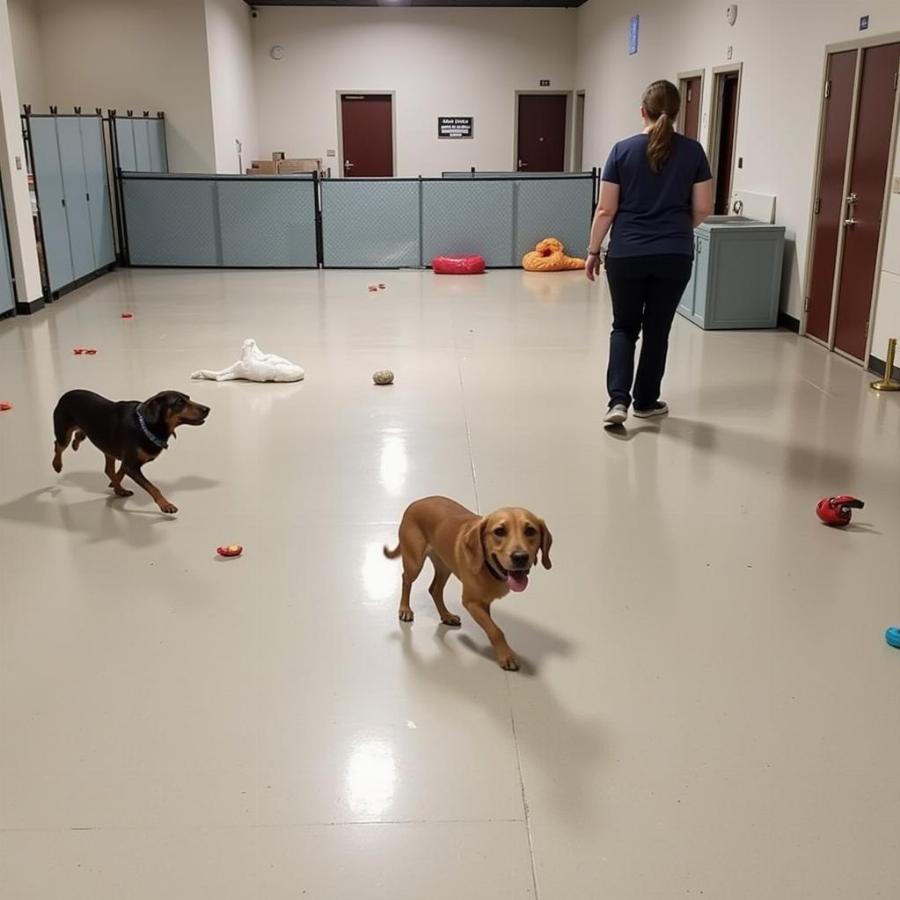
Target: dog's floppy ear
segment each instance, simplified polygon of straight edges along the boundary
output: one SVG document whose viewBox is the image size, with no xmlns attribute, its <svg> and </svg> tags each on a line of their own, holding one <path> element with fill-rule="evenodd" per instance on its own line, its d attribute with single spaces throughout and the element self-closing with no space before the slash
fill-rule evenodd
<svg viewBox="0 0 900 900">
<path fill-rule="evenodd" d="M 462 537 L 462 548 L 465 559 L 472 572 L 476 574 L 481 571 L 485 563 L 483 541 L 483 532 L 486 520 L 480 518 L 467 528 Z"/>
<path fill-rule="evenodd" d="M 553 539 L 552 535 L 544 520 L 540 518 L 539 523 L 541 531 L 541 550 L 542 564 L 544 568 L 549 570 L 552 566 L 549 553 Z"/>
<path fill-rule="evenodd" d="M 159 425 L 163 423 L 163 418 L 167 405 L 166 399 L 163 393 L 159 393 L 140 404 L 139 408 L 142 416 L 148 425 Z"/>
</svg>

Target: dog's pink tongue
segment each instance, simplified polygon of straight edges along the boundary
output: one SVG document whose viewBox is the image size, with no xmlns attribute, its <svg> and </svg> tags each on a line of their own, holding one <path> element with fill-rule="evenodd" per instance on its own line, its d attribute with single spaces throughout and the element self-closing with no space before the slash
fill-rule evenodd
<svg viewBox="0 0 900 900">
<path fill-rule="evenodd" d="M 513 592 L 522 592 L 528 587 L 528 575 L 522 572 L 512 572 L 508 574 L 507 582 L 510 588 Z"/>
</svg>

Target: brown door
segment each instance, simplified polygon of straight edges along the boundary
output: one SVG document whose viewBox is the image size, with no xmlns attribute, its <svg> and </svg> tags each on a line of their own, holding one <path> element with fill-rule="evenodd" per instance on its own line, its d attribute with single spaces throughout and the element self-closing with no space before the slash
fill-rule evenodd
<svg viewBox="0 0 900 900">
<path fill-rule="evenodd" d="M 863 53 L 859 100 L 848 194 L 846 198 L 844 227 L 845 235 L 837 302 L 837 311 L 834 340 L 835 347 L 858 359 L 863 359 L 866 348 L 879 242 L 883 217 L 884 194 L 890 151 L 898 67 L 900 63 L 900 43 L 865 49 Z"/>
<path fill-rule="evenodd" d="M 843 226 L 844 212 L 844 185 L 857 58 L 857 50 L 853 50 L 829 55 L 826 79 L 827 89 L 825 103 L 819 180 L 814 206 L 814 244 L 806 328 L 808 333 L 824 341 L 829 340 L 832 301 L 840 231 Z"/>
<path fill-rule="evenodd" d="M 727 214 L 731 191 L 737 115 L 738 91 L 738 73 L 727 73 L 720 76 L 719 91 L 720 89 L 717 122 L 718 133 L 715 180 L 715 213 L 721 215 Z"/>
<path fill-rule="evenodd" d="M 565 168 L 566 109 L 567 95 L 543 94 L 529 95 L 523 94 L 518 97 L 518 117 L 517 170 L 529 172 L 562 172 Z"/>
<path fill-rule="evenodd" d="M 341 96 L 342 141 L 343 153 L 343 176 L 348 177 L 393 177 L 393 144 L 392 99 L 390 95 L 377 95 L 346 94 Z"/>
<path fill-rule="evenodd" d="M 687 137 L 697 140 L 699 135 L 700 111 L 701 103 L 701 76 L 681 80 L 682 112 L 682 133 Z"/>
</svg>

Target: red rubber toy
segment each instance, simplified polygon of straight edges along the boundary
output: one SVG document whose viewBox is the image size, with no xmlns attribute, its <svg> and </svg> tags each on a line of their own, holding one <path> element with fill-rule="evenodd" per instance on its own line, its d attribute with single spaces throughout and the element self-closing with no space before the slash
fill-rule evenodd
<svg viewBox="0 0 900 900">
<path fill-rule="evenodd" d="M 844 527 L 851 523 L 852 509 L 861 509 L 865 506 L 863 501 L 848 495 L 841 495 L 829 498 L 823 498 L 817 503 L 816 511 L 819 519 L 827 525 L 835 527 Z"/>
<path fill-rule="evenodd" d="M 9 402 L 4 401 L 0 401 L 0 412 L 4 412 L 9 411 L 13 409 L 13 404 Z"/>
<path fill-rule="evenodd" d="M 448 257 L 439 256 L 432 259 L 432 269 L 435 274 L 446 274 L 469 275 L 483 274 L 485 270 L 485 260 L 482 256 Z"/>
<path fill-rule="evenodd" d="M 240 556 L 243 550 L 242 546 L 233 544 L 234 545 L 221 546 L 217 548 L 218 555 L 227 558 L 231 558 Z"/>
<path fill-rule="evenodd" d="M 129 312 L 125 312 L 121 313 L 121 318 L 124 319 L 132 319 L 133 317 L 133 313 Z"/>
</svg>

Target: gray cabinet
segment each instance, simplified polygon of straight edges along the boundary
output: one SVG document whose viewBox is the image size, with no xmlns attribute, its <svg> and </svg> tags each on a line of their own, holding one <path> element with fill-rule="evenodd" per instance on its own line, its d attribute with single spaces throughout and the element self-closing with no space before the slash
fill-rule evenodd
<svg viewBox="0 0 900 900">
<path fill-rule="evenodd" d="M 8 253 L 8 242 L 2 194 L 0 189 L 0 317 L 13 310 L 15 303 L 15 297 L 13 287 L 11 264 Z"/>
<path fill-rule="evenodd" d="M 722 217 L 726 221 L 717 221 L 714 217 L 695 229 L 695 256 L 692 275 L 678 308 L 679 313 L 704 329 L 732 329 L 773 328 L 777 325 L 785 228 L 738 217 Z"/>
<path fill-rule="evenodd" d="M 111 209 L 101 120 L 99 116 L 49 116 L 28 116 L 28 128 L 41 223 L 43 247 L 50 291 L 54 292 L 113 263 L 115 259 Z"/>
</svg>

